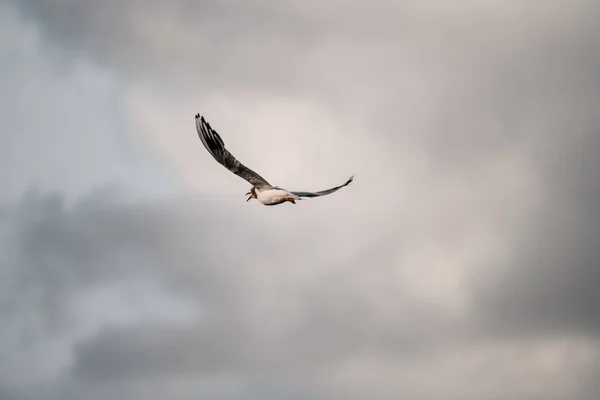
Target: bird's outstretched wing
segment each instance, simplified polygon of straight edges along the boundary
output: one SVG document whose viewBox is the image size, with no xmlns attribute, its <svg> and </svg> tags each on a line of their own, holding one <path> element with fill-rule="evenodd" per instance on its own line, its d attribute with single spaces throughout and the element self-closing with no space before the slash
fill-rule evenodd
<svg viewBox="0 0 600 400">
<path fill-rule="evenodd" d="M 345 183 L 339 186 L 325 190 L 320 191 L 316 192 L 289 192 L 299 197 L 317 197 L 331 194 L 340 189 L 350 184 L 353 180 L 354 176 L 351 176 Z"/>
<path fill-rule="evenodd" d="M 200 114 L 196 114 L 195 119 L 197 131 L 200 138 L 203 144 L 208 151 L 215 159 L 219 163 L 235 174 L 246 180 L 258 189 L 268 189 L 272 187 L 266 180 L 256 173 L 239 162 L 225 147 L 223 141 L 216 131 L 213 130 L 210 125 Z"/>
</svg>

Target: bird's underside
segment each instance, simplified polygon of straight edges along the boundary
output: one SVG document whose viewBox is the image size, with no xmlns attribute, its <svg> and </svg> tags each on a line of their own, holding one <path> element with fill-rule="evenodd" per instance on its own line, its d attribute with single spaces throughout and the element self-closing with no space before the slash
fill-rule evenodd
<svg viewBox="0 0 600 400">
<path fill-rule="evenodd" d="M 350 184 L 353 180 L 353 175 L 343 184 L 332 188 L 316 192 L 290 191 L 278 187 L 274 187 L 258 174 L 241 163 L 226 149 L 223 141 L 216 131 L 212 129 L 209 123 L 200 114 L 196 114 L 195 119 L 197 131 L 201 141 L 209 153 L 213 156 L 216 161 L 235 174 L 252 184 L 247 201 L 254 198 L 265 205 L 275 205 L 287 202 L 295 204 L 295 201 L 301 199 L 328 195 Z"/>
</svg>

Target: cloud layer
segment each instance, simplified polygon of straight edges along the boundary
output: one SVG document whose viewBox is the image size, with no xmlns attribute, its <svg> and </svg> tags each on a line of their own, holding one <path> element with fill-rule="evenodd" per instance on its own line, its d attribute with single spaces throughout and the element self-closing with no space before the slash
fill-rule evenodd
<svg viewBox="0 0 600 400">
<path fill-rule="evenodd" d="M 596 244 L 599 232 L 600 166 L 592 151 L 600 146 L 598 118 L 593 111 L 599 99 L 597 5 L 592 2 L 463 2 L 451 7 L 441 2 L 327 2 L 279 3 L 106 1 L 100 5 L 72 0 L 52 3 L 25 1 L 3 6 L 2 30 L 18 39 L 1 42 L 11 61 L 2 69 L 2 117 L 7 127 L 0 136 L 3 169 L 0 214 L 0 399 L 140 398 L 305 399 L 592 399 L 597 391 L 599 254 Z M 273 183 L 292 189 L 321 189 L 356 174 L 356 183 L 329 197 L 271 209 L 242 201 L 248 186 L 209 158 L 196 137 L 191 117 L 203 112 L 236 156 Z"/>
</svg>

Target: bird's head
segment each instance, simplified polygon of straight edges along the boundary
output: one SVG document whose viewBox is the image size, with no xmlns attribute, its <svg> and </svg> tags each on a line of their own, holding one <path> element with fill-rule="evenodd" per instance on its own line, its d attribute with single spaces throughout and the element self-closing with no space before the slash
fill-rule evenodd
<svg viewBox="0 0 600 400">
<path fill-rule="evenodd" d="M 247 197 L 249 194 L 249 196 L 246 201 L 246 202 L 250 200 L 250 199 L 257 198 L 256 192 L 254 187 L 253 186 L 247 194 L 246 192 Z"/>
</svg>

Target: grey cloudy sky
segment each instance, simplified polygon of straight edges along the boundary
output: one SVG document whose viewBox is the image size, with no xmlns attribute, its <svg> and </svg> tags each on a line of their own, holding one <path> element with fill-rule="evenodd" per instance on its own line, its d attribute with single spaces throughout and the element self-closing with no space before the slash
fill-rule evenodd
<svg viewBox="0 0 600 400">
<path fill-rule="evenodd" d="M 595 400 L 600 370 L 600 249 L 600 163 L 594 152 L 600 148 L 600 25 L 600 4 L 595 1 L 385 1 L 148 1 L 10 0 L 0 5 L 0 324 L 0 400 L 141 399 L 370 399 L 477 400 L 524 399 Z M 206 152 L 197 137 L 192 117 L 198 112 L 206 116 L 235 155 L 274 184 L 297 190 L 325 189 L 355 174 L 355 183 L 330 197 L 270 208 L 243 199 L 249 185 L 217 164 Z"/>
</svg>

